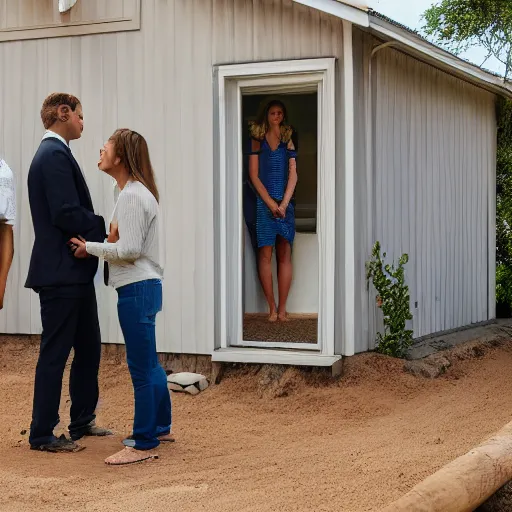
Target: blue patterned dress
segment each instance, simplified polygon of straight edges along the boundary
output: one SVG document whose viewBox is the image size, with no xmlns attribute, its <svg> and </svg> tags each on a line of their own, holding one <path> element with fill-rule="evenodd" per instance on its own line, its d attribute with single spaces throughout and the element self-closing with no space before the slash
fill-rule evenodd
<svg viewBox="0 0 512 512">
<path fill-rule="evenodd" d="M 295 237 L 295 213 L 293 197 L 288 206 L 284 218 L 276 218 L 256 192 L 249 179 L 247 177 L 244 198 L 244 213 L 246 222 L 254 249 L 266 246 L 274 246 L 278 235 L 282 237 L 292 245 Z M 279 204 L 283 199 L 288 181 L 289 167 L 289 159 L 297 156 L 296 151 L 287 149 L 287 143 L 281 142 L 275 150 L 271 149 L 265 138 L 260 144 L 260 149 L 256 152 L 249 151 L 249 154 L 257 154 L 259 162 L 259 178 L 272 198 Z"/>
</svg>

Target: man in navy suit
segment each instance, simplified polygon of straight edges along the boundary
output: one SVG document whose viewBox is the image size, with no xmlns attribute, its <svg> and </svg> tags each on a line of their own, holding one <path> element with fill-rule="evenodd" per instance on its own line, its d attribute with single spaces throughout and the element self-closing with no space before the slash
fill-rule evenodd
<svg viewBox="0 0 512 512">
<path fill-rule="evenodd" d="M 103 242 L 106 236 L 104 218 L 95 215 L 89 191 L 83 175 L 69 148 L 69 141 L 80 138 L 83 130 L 83 118 L 82 107 L 78 99 L 70 94 L 54 93 L 46 98 L 41 109 L 41 116 L 46 132 L 31 164 L 28 177 L 28 191 L 35 238 L 26 285 L 39 293 L 43 329 L 39 357 L 36 369 L 32 420 L 29 441 L 32 449 L 56 452 L 73 452 L 82 449 L 75 441 L 86 435 L 103 436 L 112 433 L 95 425 L 95 411 L 98 400 L 98 373 L 101 350 L 101 342 L 95 291 L 93 282 L 98 266 L 97 258 L 90 257 L 82 259 L 75 258 L 67 242 L 72 236 L 82 236 L 91 241 Z M 72 347 L 75 351 L 70 374 L 71 421 L 69 428 L 71 439 L 63 435 L 55 437 L 53 431 L 59 421 L 59 407 L 64 369 Z"/>
</svg>

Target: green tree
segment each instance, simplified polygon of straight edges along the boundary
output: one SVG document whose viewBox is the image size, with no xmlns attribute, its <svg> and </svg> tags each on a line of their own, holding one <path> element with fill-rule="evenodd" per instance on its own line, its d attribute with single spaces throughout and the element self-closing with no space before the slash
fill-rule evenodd
<svg viewBox="0 0 512 512">
<path fill-rule="evenodd" d="M 486 50 L 487 56 L 481 67 L 492 56 L 505 65 L 504 79 L 508 79 L 512 74 L 512 0 L 441 0 L 423 13 L 425 24 L 422 28 L 426 34 L 437 43 L 452 52 L 458 54 L 473 46 L 483 46 Z"/>
<path fill-rule="evenodd" d="M 497 311 L 498 316 L 511 316 L 512 312 L 512 101 L 503 99 L 499 99 L 497 107 L 498 129 L 497 164 L 496 184 L 497 190 L 496 217 L 496 262 L 497 266 L 496 277 L 496 289 Z"/>
</svg>

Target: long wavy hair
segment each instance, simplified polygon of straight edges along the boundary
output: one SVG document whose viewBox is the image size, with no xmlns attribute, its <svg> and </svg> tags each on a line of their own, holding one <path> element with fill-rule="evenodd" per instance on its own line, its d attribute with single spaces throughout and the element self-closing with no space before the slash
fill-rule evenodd
<svg viewBox="0 0 512 512">
<path fill-rule="evenodd" d="M 249 129 L 251 137 L 257 140 L 263 140 L 270 127 L 268 121 L 269 110 L 274 107 L 279 107 L 283 113 L 283 120 L 280 127 L 281 135 L 281 141 L 287 143 L 292 138 L 293 128 L 288 123 L 286 106 L 279 100 L 273 100 L 268 103 L 265 106 L 258 116 L 256 121 L 249 122 Z"/>
<path fill-rule="evenodd" d="M 132 178 L 141 183 L 150 191 L 159 203 L 159 194 L 155 179 L 154 171 L 151 164 L 147 142 L 139 133 L 129 129 L 119 129 L 109 138 L 114 144 L 116 156 L 120 158 L 121 162 L 129 171 Z"/>
</svg>

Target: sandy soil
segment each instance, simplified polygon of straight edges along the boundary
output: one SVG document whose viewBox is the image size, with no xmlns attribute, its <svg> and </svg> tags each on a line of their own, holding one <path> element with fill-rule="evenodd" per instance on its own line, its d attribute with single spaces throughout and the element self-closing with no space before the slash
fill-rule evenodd
<svg viewBox="0 0 512 512">
<path fill-rule="evenodd" d="M 177 444 L 159 448 L 160 460 L 127 467 L 105 467 L 103 459 L 119 449 L 122 435 L 129 432 L 132 415 L 132 393 L 126 367 L 112 359 L 103 360 L 101 372 L 102 397 L 98 423 L 116 429 L 116 437 L 85 440 L 86 450 L 75 454 L 48 454 L 29 451 L 25 429 L 29 427 L 36 345 L 5 337 L 0 342 L 0 454 L 0 511 L 29 511 L 181 511 L 373 511 L 395 499 L 445 463 L 463 453 L 509 421 L 512 404 L 512 342 L 491 350 L 481 357 L 459 360 L 441 379 L 425 380 L 402 373 L 402 362 L 370 354 L 350 358 L 343 380 L 319 387 L 318 382 L 298 377 L 289 396 L 275 399 L 259 398 L 258 375 L 231 373 L 218 385 L 195 397 L 173 394 Z M 62 394 L 62 420 L 66 426 L 68 394 Z"/>
</svg>

